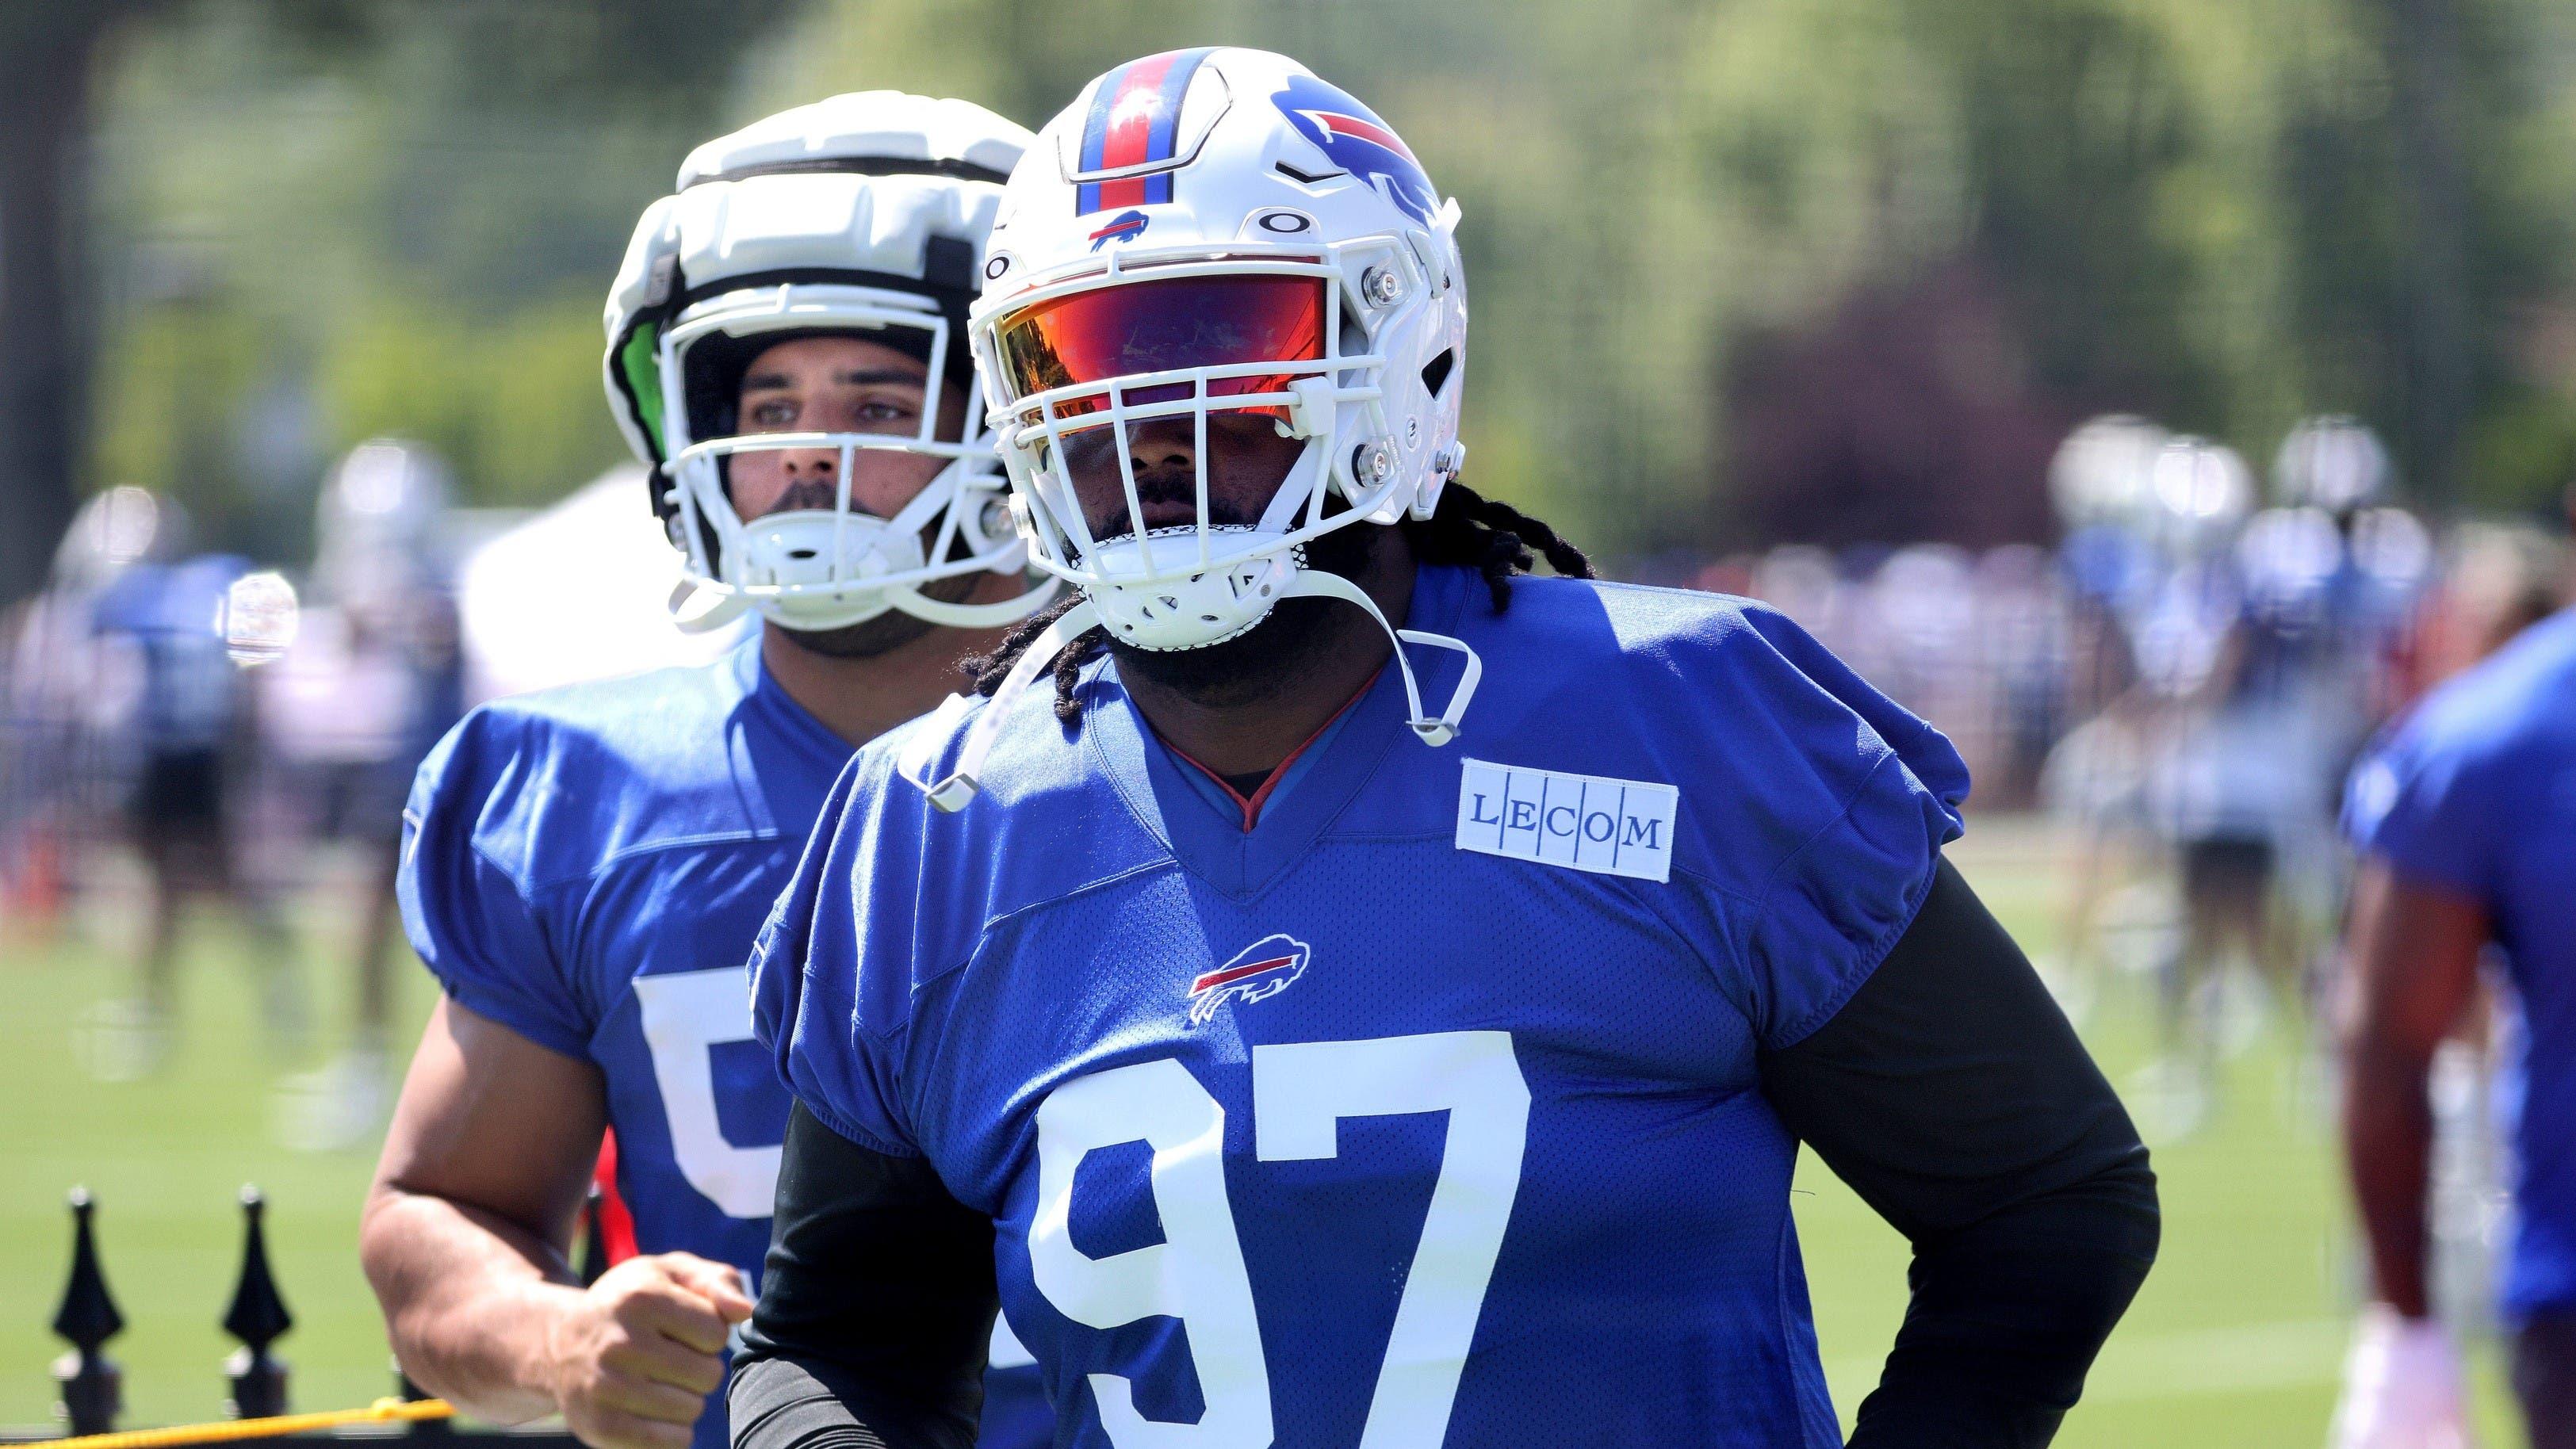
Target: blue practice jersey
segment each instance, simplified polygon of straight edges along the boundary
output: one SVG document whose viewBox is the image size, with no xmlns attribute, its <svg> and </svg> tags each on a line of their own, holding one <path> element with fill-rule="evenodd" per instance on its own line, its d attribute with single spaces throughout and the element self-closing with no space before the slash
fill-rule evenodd
<svg viewBox="0 0 2576 1449">
<path fill-rule="evenodd" d="M 94 605 L 95 628 L 130 639 L 140 653 L 141 687 L 131 724 L 139 749 L 154 756 L 200 753 L 221 749 L 231 730 L 242 692 L 241 672 L 231 659 L 222 623 L 228 588 L 248 571 L 248 561 L 232 555 L 204 555 L 175 564 L 136 563 L 107 586 Z"/>
<path fill-rule="evenodd" d="M 1779 614 L 1727 597 L 1561 580 L 1523 580 L 1499 617 L 1471 571 L 1423 567 L 1409 618 L 1474 646 L 1486 669 L 1458 742 L 1432 750 L 1407 730 L 1402 682 L 1390 669 L 1298 756 L 1247 831 L 1239 805 L 1151 735 L 1106 663 L 1088 668 L 1079 725 L 1057 723 L 1045 688 L 1022 697 L 963 812 L 938 815 L 875 745 L 846 774 L 753 959 L 755 1020 L 798 1096 L 827 1124 L 876 1151 L 925 1156 L 958 1199 L 993 1218 L 1004 1314 L 1036 1356 L 1059 1412 L 1059 1445 L 1839 1445 L 1817 1353 L 1788 1197 L 1796 1145 L 1758 1089 L 1757 1056 L 1799 1042 L 1835 1014 L 1911 923 L 1968 786 L 1957 753 Z M 1442 699 L 1458 666 L 1441 664 L 1424 691 Z"/>
<path fill-rule="evenodd" d="M 2384 858 L 2396 872 L 2472 898 L 2484 906 L 2507 962 L 2523 1025 L 2503 1087 L 2517 1151 L 2515 1198 L 2518 1222 L 2504 1272 L 2503 1303 L 2513 1315 L 2576 1310 L 2576 610 L 2536 624 L 2506 648 L 2428 696 L 2354 775 L 2346 799 L 2346 826 L 2357 848 Z"/>
<path fill-rule="evenodd" d="M 743 955 L 783 883 L 850 748 L 786 695 L 760 668 L 757 637 L 719 662 L 521 696 L 481 707 L 459 724 L 422 764 L 407 807 L 399 895 L 413 946 L 453 1000 L 549 1049 L 599 1066 L 619 1147 L 618 1174 L 641 1252 L 686 1251 L 739 1266 L 756 1286 L 768 1239 L 788 1097 L 752 1036 Z M 698 1424 L 697 1449 L 724 1449 L 728 1439 L 720 1392 Z"/>
</svg>

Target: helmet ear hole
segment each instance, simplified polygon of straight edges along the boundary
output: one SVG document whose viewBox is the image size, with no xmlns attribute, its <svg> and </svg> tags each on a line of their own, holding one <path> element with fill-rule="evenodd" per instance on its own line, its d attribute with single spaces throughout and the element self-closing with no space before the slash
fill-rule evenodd
<svg viewBox="0 0 2576 1449">
<path fill-rule="evenodd" d="M 1427 392 L 1436 399 L 1454 369 L 1456 359 L 1454 347 L 1442 351 L 1428 362 L 1421 370 L 1421 377 Z"/>
</svg>

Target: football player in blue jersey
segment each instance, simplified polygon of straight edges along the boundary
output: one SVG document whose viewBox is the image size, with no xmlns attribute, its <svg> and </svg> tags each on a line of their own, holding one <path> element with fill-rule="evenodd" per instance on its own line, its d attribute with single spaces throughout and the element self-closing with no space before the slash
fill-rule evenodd
<svg viewBox="0 0 2576 1449">
<path fill-rule="evenodd" d="M 504 700 L 468 716 L 423 763 L 406 810 L 400 900 L 413 944 L 444 989 L 397 1105 L 363 1227 L 362 1255 L 409 1375 L 477 1416 L 510 1422 L 559 1411 L 584 1441 L 613 1449 L 717 1449 L 727 1438 L 718 1389 L 730 1326 L 746 1317 L 765 1245 L 788 1095 L 751 1041 L 743 958 L 833 780 L 858 744 L 924 711 L 947 691 L 957 654 L 1043 603 L 1011 531 L 962 329 L 1004 178 L 1030 138 L 1023 129 L 973 104 L 871 91 L 801 107 L 699 148 L 640 224 L 608 306 L 607 388 L 693 585 L 673 605 L 696 628 L 757 613 L 759 631 L 720 662 Z M 573 1286 L 564 1255 L 605 1126 L 616 1131 L 620 1184 L 640 1251 L 586 1290 Z M 1033 1369 L 1020 1384 L 1044 1423 Z"/>
<path fill-rule="evenodd" d="M 176 965 L 182 914 L 190 897 L 214 895 L 232 906 L 254 939 L 253 958 L 263 963 L 263 1017 L 270 1030 L 289 1043 L 302 1035 L 308 1017 L 287 931 L 244 847 L 240 805 L 248 742 L 256 733 L 256 703 L 222 629 L 231 586 L 251 572 L 248 560 L 222 552 L 179 557 L 187 526 L 184 512 L 137 489 L 126 498 L 143 519 L 144 544 L 93 601 L 93 628 L 128 651 L 136 687 L 124 725 L 137 766 L 125 805 L 126 826 L 150 881 L 138 999 L 104 1006 L 86 1042 L 94 1070 L 113 1080 L 149 1073 L 167 1060 L 176 1003 Z"/>
<path fill-rule="evenodd" d="M 2026 961 L 1941 856 L 1968 784 L 1956 753 L 1778 615 L 1720 596 L 1604 585 L 1552 530 L 1455 482 L 1465 312 L 1456 213 L 1384 120 L 1283 56 L 1224 48 L 1159 54 L 1104 75 L 1046 129 L 1013 176 L 972 324 L 1022 533 L 1079 601 L 1014 633 L 966 700 L 860 755 L 842 779 L 752 961 L 756 1029 L 794 1089 L 768 1273 L 729 1395 L 738 1449 L 967 1444 L 985 1322 L 997 1303 L 1046 1376 L 1060 1446 L 1836 1445 L 1788 1202 L 1797 1144 L 1808 1142 L 1914 1243 L 1912 1308 L 1853 1444 L 2037 1445 L 2049 1439 L 2153 1256 L 2158 1219 L 2145 1149 Z"/>
<path fill-rule="evenodd" d="M 2501 1275 L 2501 1310 L 2513 1329 L 2512 1377 L 2535 1449 L 2576 1447 L 2576 610 L 2562 610 L 2426 697 L 2352 774 L 2343 822 L 2361 857 L 2347 923 L 2343 1135 L 2373 1271 L 2373 1298 L 2354 1341 L 2331 1442 L 2335 1449 L 2397 1449 L 2470 1443 L 2462 1371 L 2447 1332 L 2434 1315 L 2427 1260 L 2434 1114 L 2428 1091 L 2434 1054 L 2477 996 L 2482 955 L 2498 947 L 2520 1025 L 2501 1077 L 2513 1154 L 2514 1224 Z"/>
</svg>

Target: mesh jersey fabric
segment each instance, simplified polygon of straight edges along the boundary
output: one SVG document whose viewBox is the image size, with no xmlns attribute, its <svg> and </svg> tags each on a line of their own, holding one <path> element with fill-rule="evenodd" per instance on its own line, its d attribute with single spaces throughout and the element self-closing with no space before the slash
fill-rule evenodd
<svg viewBox="0 0 2576 1449">
<path fill-rule="evenodd" d="M 421 764 L 406 810 L 398 895 L 413 947 L 453 1000 L 543 1046 L 599 1067 L 619 1148 L 619 1177 L 642 1253 L 683 1250 L 735 1265 L 758 1285 L 789 1098 L 752 1038 L 743 956 L 851 749 L 794 701 L 760 668 L 757 636 L 721 660 L 501 700 L 471 712 Z M 729 1439 L 720 1388 L 697 1424 L 695 1449 L 723 1449 Z"/>
<path fill-rule="evenodd" d="M 1839 1443 L 1817 1356 L 1787 1194 L 1796 1146 L 1759 1093 L 1755 1053 L 1802 1040 L 1864 981 L 1921 904 L 1969 783 L 1948 741 L 1865 685 L 1786 618 L 1740 599 L 1567 580 L 1522 580 L 1501 616 L 1466 569 L 1421 568 L 1409 620 L 1472 644 L 1487 672 L 1458 744 L 1435 752 L 1405 730 L 1401 681 L 1385 674 L 1244 830 L 1148 732 L 1106 664 L 1087 672 L 1079 726 L 1059 725 L 1036 690 L 1002 731 L 976 800 L 956 816 L 935 815 L 874 745 L 844 775 L 753 956 L 755 1028 L 801 1101 L 844 1137 L 888 1153 L 925 1155 L 958 1200 L 993 1217 L 1003 1311 L 1046 1375 L 1064 1444 L 1109 1445 L 1144 1421 L 1199 1424 L 1207 1442 L 1698 1443 Z M 1623 878 L 1457 847 L 1465 760 L 1678 787 L 1669 881 Z M 1193 1011 L 1192 985 L 1247 954 L 1277 958 L 1274 990 Z M 1438 665 L 1424 683 L 1436 699 L 1456 666 Z"/>
</svg>

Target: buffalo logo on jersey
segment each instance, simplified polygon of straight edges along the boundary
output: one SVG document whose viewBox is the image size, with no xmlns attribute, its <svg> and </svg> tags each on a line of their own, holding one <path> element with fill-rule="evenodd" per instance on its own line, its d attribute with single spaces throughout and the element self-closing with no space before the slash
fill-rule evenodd
<svg viewBox="0 0 2576 1449">
<path fill-rule="evenodd" d="M 1378 116 L 1352 97 L 1315 77 L 1297 74 L 1272 99 L 1291 125 L 1335 166 L 1368 183 L 1378 184 L 1391 202 L 1416 221 L 1429 226 L 1437 197 L 1426 175 L 1404 142 Z"/>
<path fill-rule="evenodd" d="M 1229 999 L 1238 999 L 1247 1005 L 1277 994 L 1302 976 L 1311 956 L 1309 945 L 1283 933 L 1274 933 L 1245 948 L 1223 965 L 1197 976 L 1191 984 L 1189 1018 L 1193 1024 L 1205 1024 Z"/>
<path fill-rule="evenodd" d="M 1149 224 L 1149 219 L 1142 211 L 1128 210 L 1088 235 L 1095 252 L 1111 241 L 1126 242 L 1141 234 Z"/>
</svg>

